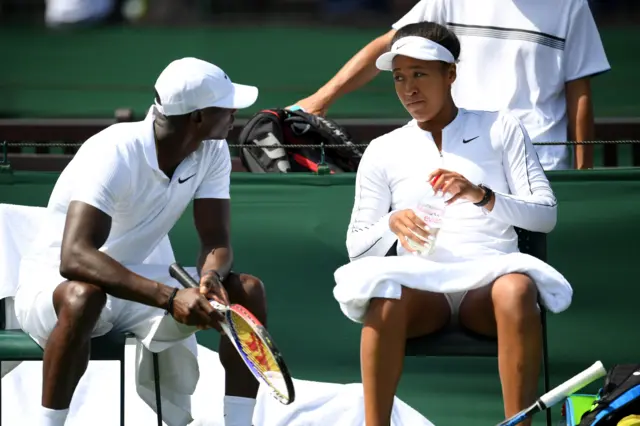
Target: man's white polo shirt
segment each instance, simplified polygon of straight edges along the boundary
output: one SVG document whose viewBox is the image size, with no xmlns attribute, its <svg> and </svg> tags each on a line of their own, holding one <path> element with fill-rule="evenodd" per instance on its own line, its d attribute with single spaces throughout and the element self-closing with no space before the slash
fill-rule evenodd
<svg viewBox="0 0 640 426">
<path fill-rule="evenodd" d="M 453 97 L 458 106 L 473 110 L 509 110 L 521 120 L 534 142 L 547 142 L 566 141 L 568 121 L 566 112 L 565 83 L 574 80 L 604 72 L 610 69 L 597 28 L 586 0 L 422 0 L 392 27 L 396 30 L 410 23 L 429 21 L 446 25 L 460 38 L 461 50 L 457 79 L 453 86 Z M 572 161 L 568 147 L 560 145 L 536 146 L 542 166 L 547 170 L 571 167 Z"/>
<path fill-rule="evenodd" d="M 102 210 L 112 218 L 111 232 L 102 250 L 121 263 L 133 265 L 142 263 L 161 240 L 175 224 L 191 201 L 195 198 L 208 198 L 229 199 L 231 163 L 227 143 L 223 140 L 206 141 L 179 165 L 170 179 L 159 169 L 153 129 L 153 118 L 151 114 L 143 121 L 139 122 L 115 124 L 97 134 L 85 142 L 58 179 L 48 204 L 48 223 L 34 245 L 31 255 L 55 263 L 59 263 L 62 238 L 68 205 L 73 201 L 81 201 Z"/>
</svg>

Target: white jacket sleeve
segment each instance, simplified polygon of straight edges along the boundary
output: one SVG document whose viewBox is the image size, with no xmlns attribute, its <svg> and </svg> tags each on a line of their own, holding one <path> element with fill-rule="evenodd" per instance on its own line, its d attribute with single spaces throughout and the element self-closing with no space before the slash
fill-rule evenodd
<svg viewBox="0 0 640 426">
<path fill-rule="evenodd" d="M 384 171 L 377 164 L 376 148 L 372 142 L 365 152 L 358 167 L 355 186 L 355 198 L 350 222 L 347 233 L 347 239 L 346 243 L 349 257 L 352 261 L 366 256 L 384 256 L 397 239 L 389 227 L 391 200 L 391 192 Z"/>
<path fill-rule="evenodd" d="M 541 165 L 534 147 L 525 129 L 518 119 L 505 113 L 496 122 L 496 126 L 492 131 L 502 132 L 503 150 L 503 168 L 510 190 L 510 194 L 495 193 L 495 204 L 491 212 L 484 211 L 490 216 L 502 222 L 531 231 L 548 233 L 555 227 L 557 219 L 557 201 Z"/>
</svg>

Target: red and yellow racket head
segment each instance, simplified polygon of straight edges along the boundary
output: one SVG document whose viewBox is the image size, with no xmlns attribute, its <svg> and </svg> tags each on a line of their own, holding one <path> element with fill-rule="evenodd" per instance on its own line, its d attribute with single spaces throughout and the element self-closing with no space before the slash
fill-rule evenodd
<svg viewBox="0 0 640 426">
<path fill-rule="evenodd" d="M 227 319 L 236 335 L 236 345 L 256 377 L 263 380 L 271 389 L 278 400 L 285 404 L 292 403 L 295 397 L 293 383 L 282 357 L 266 329 L 253 314 L 240 305 L 231 305 L 227 314 Z"/>
</svg>

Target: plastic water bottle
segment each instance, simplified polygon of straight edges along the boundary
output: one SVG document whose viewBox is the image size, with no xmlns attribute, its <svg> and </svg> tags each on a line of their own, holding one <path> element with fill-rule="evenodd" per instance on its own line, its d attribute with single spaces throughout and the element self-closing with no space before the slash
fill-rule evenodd
<svg viewBox="0 0 640 426">
<path fill-rule="evenodd" d="M 420 255 L 427 256 L 433 253 L 438 233 L 440 229 L 445 208 L 445 200 L 443 194 L 438 194 L 433 191 L 429 184 L 427 192 L 419 201 L 416 207 L 413 209 L 415 213 L 426 225 L 426 230 L 429 234 L 427 240 L 419 236 L 417 237 L 425 243 L 419 244 L 410 239 L 407 241 L 408 245 Z"/>
</svg>

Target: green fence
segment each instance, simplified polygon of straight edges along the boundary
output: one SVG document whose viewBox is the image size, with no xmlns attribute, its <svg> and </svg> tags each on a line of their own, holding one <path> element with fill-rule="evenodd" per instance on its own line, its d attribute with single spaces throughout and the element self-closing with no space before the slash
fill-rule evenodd
<svg viewBox="0 0 640 426">
<path fill-rule="evenodd" d="M 297 378 L 324 381 L 347 382 L 359 381 L 359 327 L 343 316 L 332 296 L 333 271 L 347 260 L 344 241 L 353 198 L 354 176 L 272 175 L 235 174 L 232 178 L 232 202 L 233 242 L 237 258 L 236 269 L 260 276 L 267 286 L 270 311 L 270 328 Z M 617 362 L 640 361 L 640 341 L 637 330 L 637 313 L 640 290 L 638 283 L 636 246 L 640 231 L 640 170 L 628 170 L 549 173 L 559 201 L 559 223 L 549 237 L 549 261 L 569 279 L 575 290 L 574 303 L 567 312 L 549 317 L 549 337 L 552 383 L 557 384 L 600 358 L 607 366 Z M 408 359 L 398 396 L 423 413 L 437 425 L 495 425 L 501 418 L 501 400 L 496 361 L 492 359 Z M 0 202 L 44 206 L 58 174 L 16 173 L 0 183 Z M 177 258 L 184 264 L 194 264 L 198 247 L 191 217 L 188 209 L 170 235 Z M 201 332 L 198 337 L 201 343 L 215 348 L 217 344 L 214 332 Z"/>
</svg>

